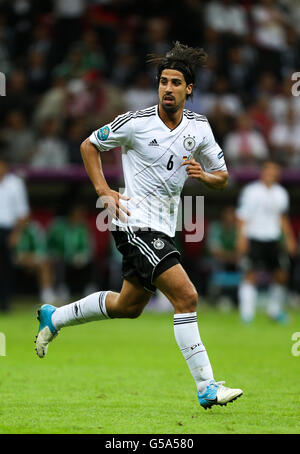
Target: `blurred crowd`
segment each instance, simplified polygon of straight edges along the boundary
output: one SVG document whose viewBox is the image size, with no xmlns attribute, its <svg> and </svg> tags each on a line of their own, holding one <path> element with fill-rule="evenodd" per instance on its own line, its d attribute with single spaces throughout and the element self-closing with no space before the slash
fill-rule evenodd
<svg viewBox="0 0 300 454">
<path fill-rule="evenodd" d="M 229 168 L 258 168 L 265 158 L 274 158 L 286 168 L 300 168 L 300 98 L 292 88 L 297 80 L 291 76 L 300 70 L 300 3 L 293 0 L 177 0 L 171 3 L 165 0 L 138 1 L 134 0 L 0 0 L 0 71 L 6 76 L 6 96 L 0 97 L 0 147 L 5 160 L 12 164 L 38 169 L 64 169 L 71 165 L 82 166 L 79 145 L 93 130 L 110 121 L 118 114 L 148 107 L 157 103 L 157 85 L 155 69 L 146 63 L 148 53 L 165 54 L 176 40 L 188 45 L 203 47 L 208 54 L 207 67 L 198 72 L 193 96 L 185 107 L 208 117 L 217 141 L 222 148 Z M 100 274 L 106 279 L 120 274 L 120 259 L 112 248 L 109 258 L 103 247 L 110 247 L 108 238 L 103 242 L 85 225 L 82 207 L 72 206 L 68 215 L 52 219 L 46 227 L 33 218 L 26 226 L 15 245 L 14 264 L 36 275 L 43 301 L 65 300 L 71 290 L 68 285 L 69 268 L 72 276 L 69 283 L 81 282 L 79 276 L 85 276 L 79 291 L 88 293 L 94 285 L 98 288 Z M 227 207 L 220 217 L 206 227 L 206 242 L 184 245 L 183 258 L 194 282 L 198 282 L 200 295 L 210 295 L 214 298 L 218 288 L 234 302 L 239 275 L 235 250 L 235 224 L 234 207 Z M 117 165 L 120 160 L 116 152 L 102 154 L 104 169 L 107 164 Z M 74 279 L 75 270 L 79 269 L 78 280 Z M 99 273 L 99 263 L 106 269 Z M 117 289 L 120 283 L 110 284 Z"/>
<path fill-rule="evenodd" d="M 192 46 L 204 47 L 209 56 L 206 69 L 199 72 L 193 98 L 186 107 L 208 116 L 216 137 L 231 167 L 257 166 L 262 159 L 272 156 L 280 160 L 285 166 L 300 167 L 300 134 L 297 126 L 300 116 L 300 97 L 292 95 L 292 85 L 296 83 L 291 77 L 300 67 L 299 3 L 292 0 L 214 0 L 210 1 L 180 0 L 173 2 L 172 9 L 167 1 L 107 0 L 1 0 L 0 5 L 0 71 L 7 76 L 7 96 L 0 98 L 0 142 L 12 162 L 40 168 L 61 168 L 70 164 L 81 164 L 79 144 L 92 130 L 112 120 L 117 114 L 150 106 L 157 102 L 157 88 L 154 69 L 146 64 L 147 53 L 165 54 L 175 39 Z"/>
</svg>

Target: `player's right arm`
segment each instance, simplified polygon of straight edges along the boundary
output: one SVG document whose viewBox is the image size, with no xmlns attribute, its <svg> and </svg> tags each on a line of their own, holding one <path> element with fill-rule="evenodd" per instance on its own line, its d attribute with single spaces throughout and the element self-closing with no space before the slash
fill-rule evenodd
<svg viewBox="0 0 300 454">
<path fill-rule="evenodd" d="M 133 129 L 133 119 L 134 113 L 128 112 L 117 117 L 110 123 L 92 132 L 88 139 L 85 140 L 81 146 L 81 153 L 86 170 L 94 186 L 97 193 L 113 218 L 120 218 L 124 223 L 126 220 L 124 213 L 130 217 L 130 212 L 120 203 L 120 199 L 129 200 L 129 197 L 123 195 L 118 192 L 111 190 L 107 183 L 103 173 L 100 156 L 101 152 L 105 152 L 120 146 L 128 148 L 132 145 Z"/>
<path fill-rule="evenodd" d="M 102 200 L 110 215 L 115 218 L 119 218 L 124 221 L 125 219 L 123 214 L 122 216 L 122 211 L 130 216 L 130 212 L 120 203 L 120 199 L 129 200 L 129 198 L 111 189 L 108 184 L 103 173 L 102 165 L 99 153 L 95 145 L 87 138 L 81 145 L 80 150 L 84 165 L 88 175 L 98 195 Z"/>
<path fill-rule="evenodd" d="M 120 203 L 120 199 L 129 200 L 129 198 L 111 189 L 107 183 L 103 173 L 100 154 L 120 146 L 130 147 L 133 134 L 133 118 L 134 114 L 131 111 L 117 117 L 110 123 L 101 127 L 97 130 L 93 131 L 89 138 L 84 141 L 81 146 L 81 154 L 87 172 L 91 180 L 98 195 L 101 199 L 110 214 L 113 218 L 120 218 L 121 221 L 126 221 L 125 214 L 130 216 L 130 212 Z"/>
</svg>

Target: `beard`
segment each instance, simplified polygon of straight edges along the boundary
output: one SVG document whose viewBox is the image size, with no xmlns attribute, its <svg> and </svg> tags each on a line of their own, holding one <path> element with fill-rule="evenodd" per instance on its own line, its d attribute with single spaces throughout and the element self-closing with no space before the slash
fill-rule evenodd
<svg viewBox="0 0 300 454">
<path fill-rule="evenodd" d="M 163 100 L 161 104 L 161 105 L 165 112 L 170 113 L 174 113 L 178 110 L 180 106 L 175 104 L 173 105 L 168 105 L 164 104 Z"/>
</svg>

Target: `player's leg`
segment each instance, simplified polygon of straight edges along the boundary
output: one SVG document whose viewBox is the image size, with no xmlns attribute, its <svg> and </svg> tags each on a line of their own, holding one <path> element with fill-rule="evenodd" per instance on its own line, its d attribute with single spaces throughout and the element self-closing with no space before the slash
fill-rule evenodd
<svg viewBox="0 0 300 454">
<path fill-rule="evenodd" d="M 196 311 L 198 299 L 197 291 L 187 275 L 180 263 L 163 272 L 154 282 L 154 285 L 167 297 L 174 307 L 174 332 L 176 341 L 186 361 L 197 386 L 198 391 L 205 389 L 210 380 L 214 379 L 212 370 L 208 356 L 199 334 Z"/>
<path fill-rule="evenodd" d="M 47 352 L 48 344 L 57 334 L 61 328 L 68 326 L 86 323 L 92 321 L 106 320 L 113 318 L 135 318 L 139 316 L 151 297 L 152 293 L 144 289 L 135 276 L 123 280 L 123 285 L 120 293 L 105 291 L 96 292 L 84 298 L 64 306 L 57 308 L 50 305 L 43 305 L 39 313 L 40 326 L 36 341 L 36 349 L 38 356 L 44 357 Z"/>
<path fill-rule="evenodd" d="M 205 348 L 199 334 L 196 311 L 198 299 L 197 291 L 181 265 L 177 264 L 169 268 L 161 274 L 155 279 L 154 284 L 160 291 L 162 291 L 174 306 L 174 332 L 176 341 L 185 359 L 196 384 L 199 402 L 206 409 L 216 404 L 223 405 L 234 400 L 242 394 L 241 389 L 232 389 L 225 387 L 220 383 L 215 382 L 211 365 Z"/>
<path fill-rule="evenodd" d="M 256 283 L 257 285 L 257 279 L 255 271 L 249 271 L 244 274 L 238 290 L 238 300 L 240 317 L 243 322 L 248 323 L 254 320 L 256 310 L 257 292 Z"/>
<path fill-rule="evenodd" d="M 106 309 L 108 314 L 110 318 L 137 318 L 142 312 L 145 307 L 148 303 L 153 294 L 142 287 L 138 280 L 136 276 L 131 276 L 133 277 L 128 278 L 123 281 L 123 285 L 120 293 L 109 292 L 106 298 Z"/>
<path fill-rule="evenodd" d="M 288 320 L 287 315 L 284 310 L 287 297 L 287 290 L 288 272 L 282 268 L 278 268 L 272 272 L 272 281 L 269 290 L 269 295 L 267 307 L 267 313 L 269 317 L 276 321 L 282 322 L 286 322 Z"/>
<path fill-rule="evenodd" d="M 118 318 L 135 318 L 140 315 L 152 294 L 143 288 L 136 277 L 125 278 L 120 293 L 109 291 L 104 291 L 96 292 L 75 302 L 69 304 L 56 309 L 52 317 L 52 321 L 57 331 L 66 326 L 80 324 L 103 319 Z"/>
<path fill-rule="evenodd" d="M 254 319 L 256 310 L 257 292 L 257 277 L 256 270 L 264 264 L 265 256 L 265 244 L 262 242 L 254 240 L 249 240 L 249 247 L 246 255 L 241 259 L 240 264 L 241 269 L 243 272 L 243 276 L 240 283 L 238 291 L 238 300 L 240 317 L 243 322 L 248 323 Z"/>
<path fill-rule="evenodd" d="M 274 320 L 280 322 L 285 322 L 289 319 L 287 315 L 284 311 L 284 308 L 287 297 L 287 288 L 289 265 L 290 264 L 288 256 L 282 249 L 280 242 L 276 241 L 273 241 L 266 245 L 265 262 L 265 266 L 271 275 L 272 278 L 269 290 L 269 295 L 267 309 L 268 316 Z"/>
</svg>

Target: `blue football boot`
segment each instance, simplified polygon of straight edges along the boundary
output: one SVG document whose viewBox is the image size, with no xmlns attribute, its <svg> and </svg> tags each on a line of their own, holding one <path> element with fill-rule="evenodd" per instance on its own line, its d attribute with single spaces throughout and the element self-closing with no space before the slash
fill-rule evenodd
<svg viewBox="0 0 300 454">
<path fill-rule="evenodd" d="M 36 346 L 35 350 L 37 354 L 42 359 L 47 353 L 48 348 L 48 344 L 56 337 L 59 331 L 55 329 L 51 319 L 53 313 L 56 309 L 56 307 L 49 304 L 45 304 L 37 311 L 38 315 L 37 318 L 39 321 L 39 330 L 35 340 Z"/>
<path fill-rule="evenodd" d="M 243 394 L 243 391 L 240 389 L 234 389 L 223 386 L 224 381 L 217 382 L 212 379 L 207 386 L 205 391 L 201 395 L 198 391 L 197 395 L 200 405 L 206 410 L 208 407 L 209 409 L 214 405 L 227 405 L 228 402 L 232 402 Z"/>
</svg>

